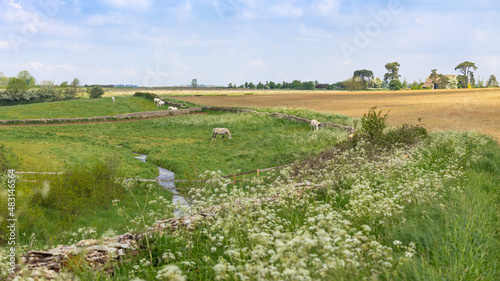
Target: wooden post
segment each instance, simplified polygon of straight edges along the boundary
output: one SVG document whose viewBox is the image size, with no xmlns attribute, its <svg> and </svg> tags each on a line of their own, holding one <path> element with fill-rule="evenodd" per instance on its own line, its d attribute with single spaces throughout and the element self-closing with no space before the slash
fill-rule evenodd
<svg viewBox="0 0 500 281">
<path fill-rule="evenodd" d="M 257 178 L 259 175 L 259 169 L 257 169 Z"/>
<path fill-rule="evenodd" d="M 236 184 L 236 174 L 233 174 L 233 184 Z"/>
</svg>

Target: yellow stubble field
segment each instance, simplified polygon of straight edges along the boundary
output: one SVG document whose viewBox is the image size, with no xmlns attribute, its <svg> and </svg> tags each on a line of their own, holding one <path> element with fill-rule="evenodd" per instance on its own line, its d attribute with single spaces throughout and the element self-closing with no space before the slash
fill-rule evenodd
<svg viewBox="0 0 500 281">
<path fill-rule="evenodd" d="M 411 124 L 421 124 L 429 130 L 477 130 L 492 136 L 500 143 L 500 89 L 489 88 L 487 89 L 433 90 L 403 91 L 370 91 L 348 92 L 322 91 L 279 91 L 275 92 L 269 91 L 265 92 L 253 91 L 254 94 L 245 93 L 224 95 L 213 95 L 213 92 L 208 95 L 188 96 L 176 97 L 179 99 L 203 105 L 241 107 L 268 107 L 283 106 L 295 108 L 305 108 L 320 112 L 339 113 L 355 117 L 360 117 L 375 105 L 384 112 L 389 111 L 388 124 L 399 125 L 406 123 Z"/>
</svg>

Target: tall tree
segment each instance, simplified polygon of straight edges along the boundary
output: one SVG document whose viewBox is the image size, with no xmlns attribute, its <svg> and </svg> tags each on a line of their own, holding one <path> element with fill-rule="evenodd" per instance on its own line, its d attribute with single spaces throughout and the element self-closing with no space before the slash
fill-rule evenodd
<svg viewBox="0 0 500 281">
<path fill-rule="evenodd" d="M 8 82 L 9 79 L 1 72 L 0 73 L 0 86 L 6 86 Z"/>
<path fill-rule="evenodd" d="M 432 68 L 431 73 L 429 77 L 434 85 L 435 84 L 438 82 L 439 76 L 437 73 L 437 69 L 433 69 Z"/>
<path fill-rule="evenodd" d="M 474 63 L 467 61 L 463 62 L 456 66 L 455 70 L 457 70 L 463 74 L 467 79 L 467 83 L 469 84 L 473 84 L 473 82 L 471 82 L 471 78 L 473 74 L 472 70 L 476 71 L 477 69 L 477 68 Z"/>
<path fill-rule="evenodd" d="M 400 64 L 396 62 L 391 62 L 393 63 L 387 63 L 385 66 L 385 67 L 388 71 L 384 76 L 384 80 L 387 84 L 388 83 L 393 80 L 399 80 L 399 77 L 402 76 L 398 74 L 399 70 Z"/>
<path fill-rule="evenodd" d="M 197 87 L 198 85 L 197 79 L 195 78 L 196 79 L 192 79 L 191 86 L 193 87 Z"/>
<path fill-rule="evenodd" d="M 71 86 L 74 88 L 76 88 L 81 84 L 78 78 L 74 78 L 71 83 Z"/>
<path fill-rule="evenodd" d="M 18 79 L 25 81 L 26 85 L 31 87 L 36 85 L 36 79 L 26 70 L 22 71 L 20 71 L 17 76 L 17 80 Z"/>
<path fill-rule="evenodd" d="M 487 83 L 487 87 L 499 87 L 499 83 L 498 83 L 496 78 L 495 75 L 490 75 L 490 76 Z"/>
<path fill-rule="evenodd" d="M 363 83 L 363 88 L 367 89 L 370 84 L 370 82 L 374 77 L 373 72 L 370 70 L 363 69 L 361 70 L 356 70 L 353 75 L 354 78 L 358 77 L 360 78 L 362 83 Z"/>
</svg>

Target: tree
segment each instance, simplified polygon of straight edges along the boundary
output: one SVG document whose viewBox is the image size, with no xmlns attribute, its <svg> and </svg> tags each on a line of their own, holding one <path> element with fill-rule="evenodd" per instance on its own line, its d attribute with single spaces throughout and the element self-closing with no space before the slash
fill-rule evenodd
<svg viewBox="0 0 500 281">
<path fill-rule="evenodd" d="M 487 83 L 487 87 L 499 87 L 499 83 L 497 81 L 496 77 L 494 75 L 490 75 L 490 76 Z"/>
<path fill-rule="evenodd" d="M 301 81 L 299 80 L 296 80 L 292 81 L 290 88 L 293 89 L 301 89 L 303 86 Z"/>
<path fill-rule="evenodd" d="M 253 83 L 254 82 L 251 82 L 248 84 L 248 88 L 253 89 L 257 88 L 256 87 Z"/>
<path fill-rule="evenodd" d="M 360 78 L 355 78 L 353 77 L 343 82 L 343 88 L 344 88 L 349 91 L 363 90 L 364 85 Z"/>
<path fill-rule="evenodd" d="M 19 72 L 17 76 L 17 79 L 24 80 L 27 86 L 31 87 L 36 85 L 36 79 L 26 70 Z"/>
<path fill-rule="evenodd" d="M 27 88 L 28 90 L 28 86 L 25 81 L 25 80 L 13 77 L 9 79 L 7 86 L 7 92 L 9 92 L 15 99 L 19 99 L 22 93 L 26 92 Z"/>
<path fill-rule="evenodd" d="M 402 88 L 403 87 L 401 82 L 397 79 L 394 79 L 389 82 L 389 86 L 388 86 L 390 90 L 401 90 Z"/>
<path fill-rule="evenodd" d="M 361 70 L 356 70 L 353 75 L 354 78 L 358 77 L 360 78 L 363 85 L 363 88 L 366 89 L 370 85 L 370 81 L 374 78 L 373 72 L 370 70 L 363 69 Z"/>
<path fill-rule="evenodd" d="M 257 84 L 257 89 L 264 89 L 264 84 L 260 82 Z"/>
<path fill-rule="evenodd" d="M 315 83 L 312 81 L 307 81 L 309 82 L 304 82 L 304 88 L 308 90 L 314 90 L 315 88 Z"/>
<path fill-rule="evenodd" d="M 76 88 L 81 84 L 78 78 L 74 78 L 71 83 L 71 86 L 74 88 Z"/>
<path fill-rule="evenodd" d="M 228 86 L 228 88 L 233 88 L 233 87 L 232 83 L 229 83 Z"/>
<path fill-rule="evenodd" d="M 192 79 L 191 86 L 193 87 L 197 87 L 198 85 L 197 79 L 195 78 L 196 79 Z"/>
<path fill-rule="evenodd" d="M 244 87 L 247 88 L 249 87 L 249 83 L 247 82 L 245 82 Z"/>
<path fill-rule="evenodd" d="M 384 81 L 387 83 L 393 80 L 399 80 L 400 75 L 398 74 L 399 70 L 400 64 L 396 62 L 391 62 L 393 63 L 387 63 L 385 66 L 385 67 L 388 71 L 384 76 Z"/>
<path fill-rule="evenodd" d="M 437 84 L 437 88 L 440 89 L 446 89 L 448 87 L 449 79 L 449 78 L 442 74 L 439 74 L 438 77 Z"/>
<path fill-rule="evenodd" d="M 376 78 L 371 80 L 370 83 L 370 87 L 373 88 L 378 88 L 378 89 L 382 88 L 382 84 L 383 82 L 381 78 L 377 77 Z"/>
<path fill-rule="evenodd" d="M 89 88 L 87 88 L 87 93 L 88 93 L 90 98 L 100 98 L 104 93 L 103 89 L 100 87 L 96 85 Z"/>
<path fill-rule="evenodd" d="M 433 85 L 434 85 L 438 82 L 439 76 L 437 73 L 437 69 L 433 69 L 432 68 L 431 73 L 429 77 L 431 80 Z"/>
<path fill-rule="evenodd" d="M 0 73 L 0 86 L 7 86 L 7 84 L 9 80 L 1 71 Z"/>
<path fill-rule="evenodd" d="M 467 79 L 468 80 L 466 80 L 468 84 L 473 84 L 471 81 L 471 75 L 473 75 L 473 73 L 471 70 L 477 71 L 475 70 L 479 69 L 474 65 L 476 64 L 468 61 L 466 61 L 456 66 L 455 70 L 457 70 L 463 74 Z"/>
<path fill-rule="evenodd" d="M 269 85 L 270 89 L 273 89 L 278 88 L 275 82 L 271 81 L 270 80 Z"/>
<path fill-rule="evenodd" d="M 457 79 L 458 87 L 459 88 L 468 88 L 468 86 L 467 77 L 464 75 L 459 75 L 455 78 Z"/>
</svg>

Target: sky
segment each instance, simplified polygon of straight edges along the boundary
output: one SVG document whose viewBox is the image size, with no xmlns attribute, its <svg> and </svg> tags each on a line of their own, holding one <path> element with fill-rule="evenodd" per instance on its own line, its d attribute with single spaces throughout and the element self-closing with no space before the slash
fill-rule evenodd
<svg viewBox="0 0 500 281">
<path fill-rule="evenodd" d="M 492 74 L 500 78 L 500 1 L 490 0 L 298 0 L 267 1 L 261 0 L 102 0 L 98 1 L 68 0 L 0 0 L 0 72 L 10 77 L 23 70 L 29 71 L 38 81 L 53 81 L 57 84 L 77 78 L 84 84 L 132 84 L 142 86 L 160 86 L 189 85 L 195 77 L 199 84 L 214 85 L 242 84 L 246 82 L 317 81 L 321 83 L 334 83 L 352 77 L 354 70 L 365 69 L 372 70 L 375 77 L 384 77 L 386 63 L 400 62 L 400 76 L 409 82 L 425 80 L 433 68 L 444 74 L 459 74 L 454 68 L 463 61 L 472 61 L 478 68 L 474 75 L 486 80 Z"/>
</svg>

